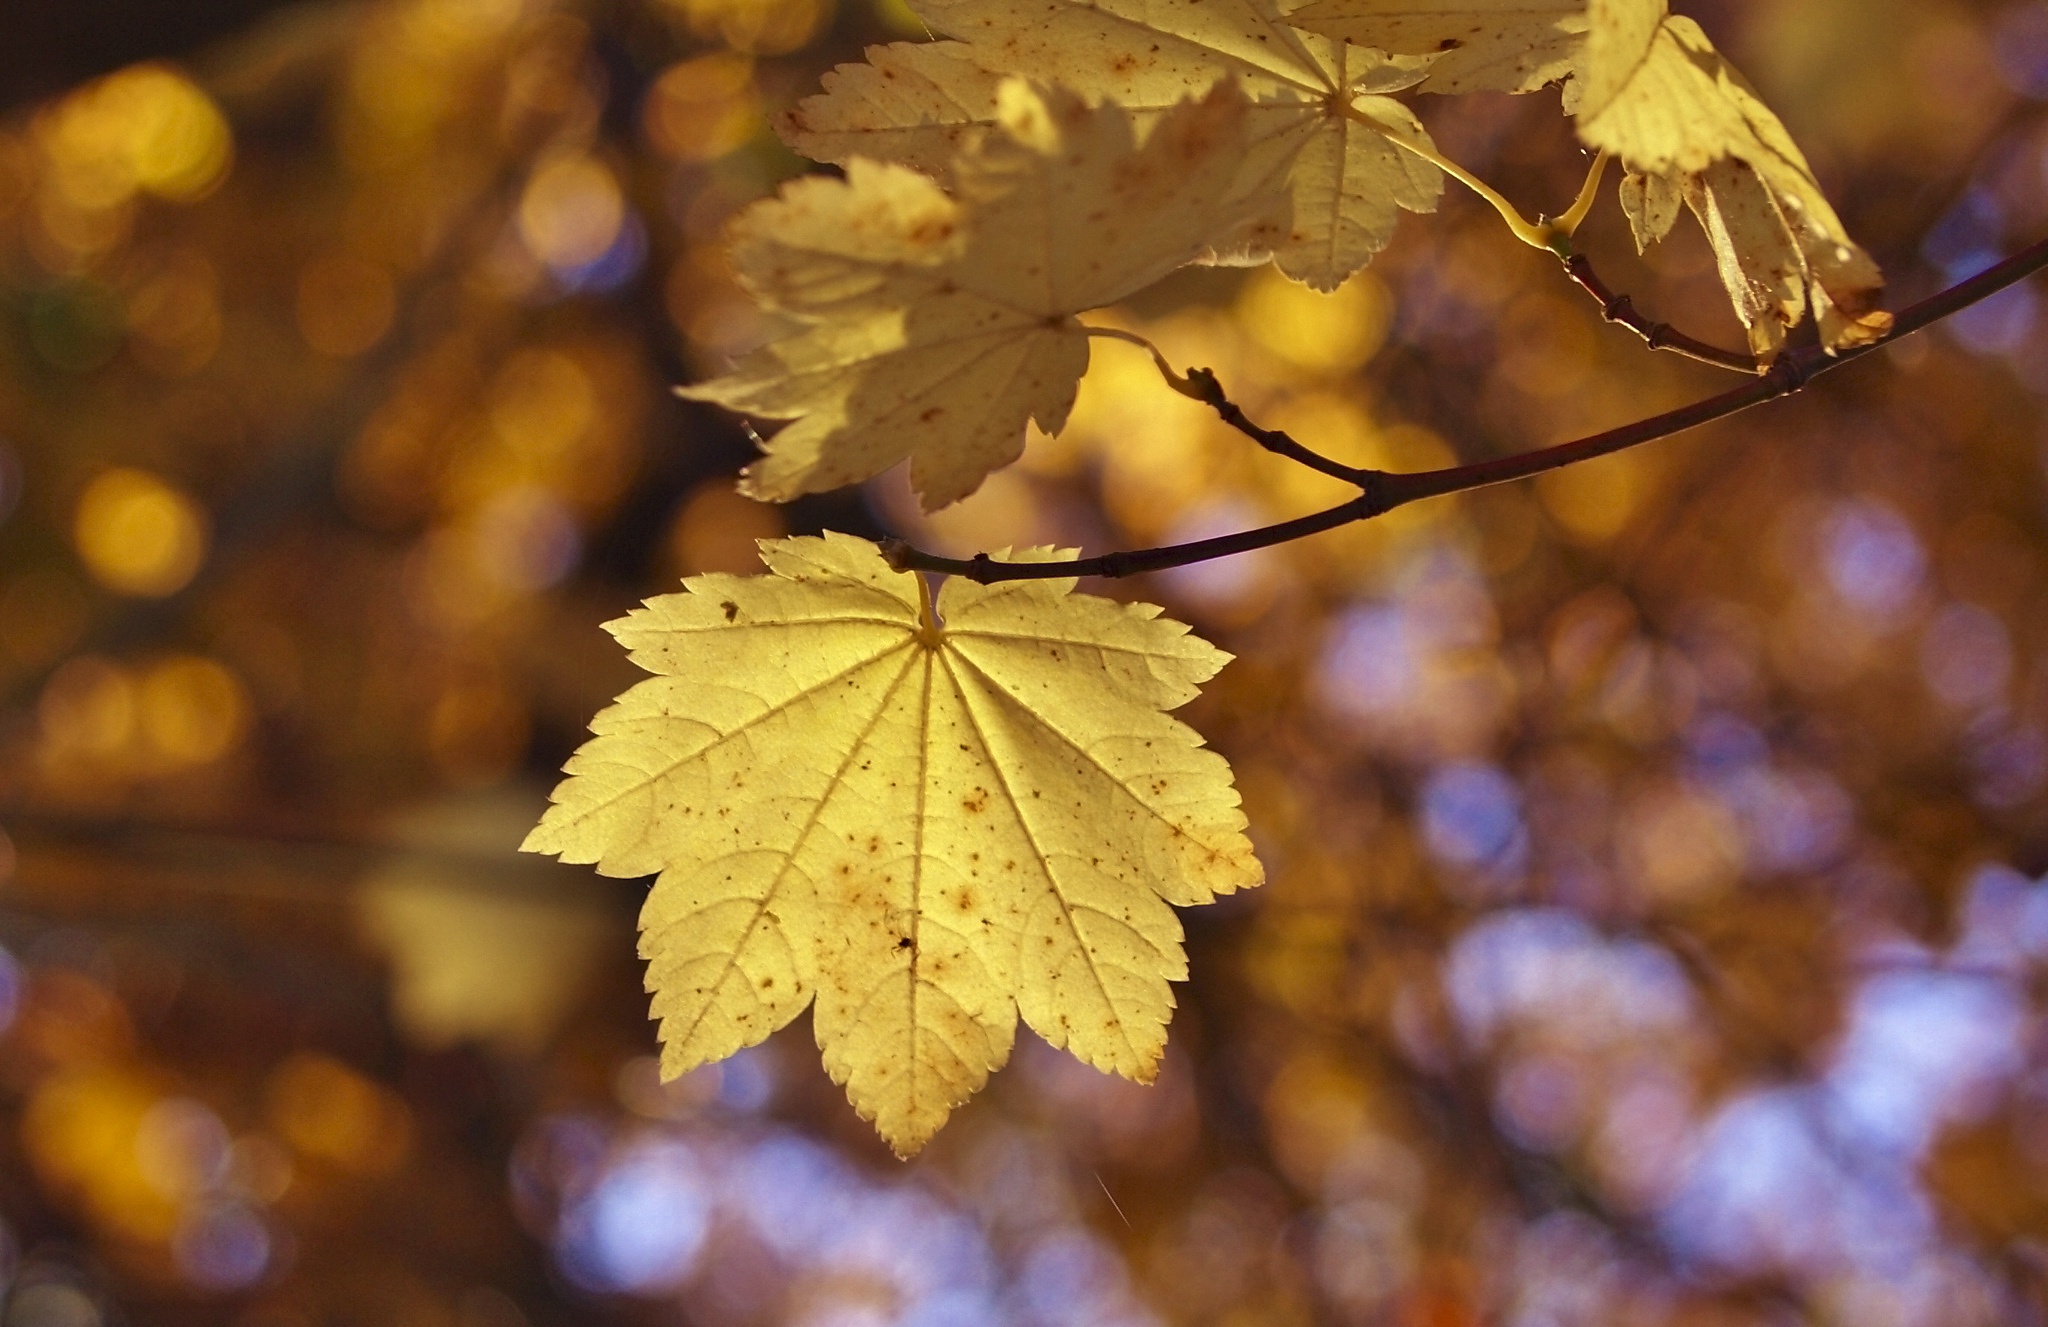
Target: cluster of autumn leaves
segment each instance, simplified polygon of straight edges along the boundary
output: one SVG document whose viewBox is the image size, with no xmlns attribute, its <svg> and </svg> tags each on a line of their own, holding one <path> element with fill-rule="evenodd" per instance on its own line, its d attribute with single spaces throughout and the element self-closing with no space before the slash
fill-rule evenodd
<svg viewBox="0 0 2048 1327">
<path fill-rule="evenodd" d="M 1582 141 L 1624 163 L 1621 200 L 1641 245 L 1662 238 L 1687 206 L 1706 230 L 1755 354 L 1768 359 L 1809 313 L 1830 350 L 1869 342 L 1887 329 L 1876 265 L 1850 241 L 1783 126 L 1691 21 L 1643 0 L 910 0 L 940 40 L 875 48 L 783 118 L 782 134 L 806 156 L 845 165 L 844 177 L 805 176 L 740 215 L 729 234 L 735 271 L 783 333 L 691 396 L 784 424 L 743 481 L 752 495 L 778 501 L 862 481 L 904 460 L 928 509 L 957 501 L 1021 453 L 1028 421 L 1058 433 L 1088 364 L 1090 333 L 1076 315 L 1125 299 L 1187 263 L 1268 261 L 1316 289 L 1333 289 L 1388 243 L 1400 212 L 1433 210 L 1451 164 L 1395 92 L 1531 92 L 1560 82 Z M 1168 715 L 1227 659 L 1152 608 L 1075 595 L 1072 579 L 930 587 L 864 541 L 831 536 L 766 544 L 767 577 L 702 576 L 609 627 L 652 676 L 602 713 L 527 846 L 618 875 L 658 874 L 641 921 L 668 1076 L 758 1042 L 810 1006 L 826 1067 L 899 1153 L 915 1152 L 1008 1055 L 1017 1018 L 1093 1065 L 1143 1079 L 1156 1069 L 1184 957 L 1173 911 L 1261 881 L 1226 764 Z"/>
<path fill-rule="evenodd" d="M 1810 310 L 1829 349 L 1866 343 L 1888 328 L 1876 264 L 1849 239 L 1782 124 L 1690 19 L 1668 14 L 1664 0 L 1401 0 L 1317 0 L 1300 8 L 1266 0 L 918 0 L 916 11 L 943 40 L 872 48 L 868 64 L 841 67 L 779 126 L 798 152 L 848 167 L 845 180 L 805 179 L 742 215 L 731 234 L 735 269 L 756 299 L 796 329 L 689 395 L 789 424 L 746 478 L 753 495 L 779 501 L 865 479 L 906 458 L 927 508 L 954 502 L 1021 452 L 1027 419 L 1058 432 L 1088 358 L 1077 314 L 1124 299 L 1172 269 L 1194 261 L 1266 262 L 1320 290 L 1333 289 L 1388 244 L 1400 213 L 1433 210 L 1449 164 L 1395 91 L 1526 93 L 1561 82 L 1581 140 L 1623 162 L 1622 202 L 1642 246 L 1662 238 L 1687 205 L 1706 230 L 1755 354 L 1768 360 Z"/>
</svg>

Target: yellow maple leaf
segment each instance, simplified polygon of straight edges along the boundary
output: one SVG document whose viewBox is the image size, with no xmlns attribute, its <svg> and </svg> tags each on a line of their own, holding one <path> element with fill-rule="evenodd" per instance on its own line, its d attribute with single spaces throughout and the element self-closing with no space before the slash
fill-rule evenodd
<svg viewBox="0 0 2048 1327">
<path fill-rule="evenodd" d="M 1229 657 L 1152 608 L 1075 594 L 1070 578 L 979 585 L 953 578 L 931 605 L 917 575 L 891 570 L 870 542 L 833 534 L 762 543 L 769 576 L 702 575 L 607 627 L 652 674 L 599 715 L 526 847 L 625 877 L 660 872 L 641 917 L 666 1077 L 757 1043 L 815 1001 L 814 1027 L 827 1069 L 898 1153 L 910 1155 L 1007 1059 L 1017 1018 L 1089 1064 L 1145 1081 L 1156 1071 L 1185 958 L 1173 905 L 1195 905 L 1262 881 L 1226 763 L 1165 711 L 1188 702 Z"/>
<path fill-rule="evenodd" d="M 1669 14 L 1664 0 L 1591 0 L 1591 26 L 1570 98 L 1582 140 L 1619 157 L 1630 172 L 1621 196 L 1640 247 L 1668 234 L 1682 200 L 1697 214 L 1715 250 L 1720 274 L 1757 357 L 1768 358 L 1783 348 L 1786 330 L 1812 311 L 1824 346 L 1831 351 L 1872 342 L 1889 330 L 1892 316 L 1877 307 L 1884 281 L 1875 261 L 1850 239 L 1784 125 L 1692 20 Z"/>
<path fill-rule="evenodd" d="M 988 89 L 996 73 L 1054 79 L 1094 103 L 1114 103 L 1130 110 L 1142 131 L 1184 98 L 1234 78 L 1253 104 L 1238 189 L 1286 188 L 1292 213 L 1239 234 L 1212 236 L 1219 254 L 1237 262 L 1273 259 L 1284 272 L 1320 290 L 1332 290 L 1389 243 L 1400 211 L 1433 211 L 1443 184 L 1439 169 L 1397 144 L 1401 139 L 1430 149 L 1427 133 L 1408 108 L 1381 94 L 1414 84 L 1428 70 L 1428 58 L 1396 57 L 1290 28 L 1278 0 L 913 0 L 913 8 L 937 33 L 962 40 L 870 48 L 868 65 L 845 65 L 826 77 L 826 93 L 803 102 L 777 122 L 784 138 L 805 155 L 832 162 L 863 154 L 900 161 L 943 179 L 952 144 L 994 115 Z"/>
<path fill-rule="evenodd" d="M 1236 189 L 1248 110 L 1241 92 L 1226 84 L 1161 116 L 1141 147 L 1126 112 L 1011 80 L 1001 86 L 998 126 L 953 159 L 957 201 L 928 178 L 899 166 L 854 160 L 844 181 L 807 176 L 741 214 L 730 231 L 735 267 L 755 299 L 799 328 L 744 358 L 731 375 L 683 391 L 755 415 L 796 421 L 771 437 L 743 485 L 752 496 L 781 501 L 867 479 L 906 457 L 927 510 L 956 501 L 1021 453 L 1028 418 L 1054 434 L 1062 427 L 1089 358 L 1088 333 L 1073 315 L 1122 299 L 1202 255 L 1213 239 L 1273 210 L 1276 197 Z"/>
<path fill-rule="evenodd" d="M 1488 90 L 1521 93 L 1534 91 L 1571 74 L 1587 26 L 1584 0 L 1316 0 L 1287 15 L 1288 23 L 1332 38 L 1402 56 L 1427 58 L 1430 63 L 1420 91 L 1449 94 Z"/>
</svg>

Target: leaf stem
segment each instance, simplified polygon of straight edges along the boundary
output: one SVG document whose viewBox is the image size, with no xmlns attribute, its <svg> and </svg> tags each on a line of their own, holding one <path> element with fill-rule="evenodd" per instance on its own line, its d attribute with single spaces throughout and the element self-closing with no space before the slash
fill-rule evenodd
<svg viewBox="0 0 2048 1327">
<path fill-rule="evenodd" d="M 1435 166 L 1470 190 L 1494 208 L 1517 239 L 1534 248 L 1552 250 L 1555 236 L 1550 222 L 1530 222 L 1503 195 L 1472 173 L 1437 151 L 1433 146 L 1395 134 L 1363 114 L 1346 107 L 1346 117 L 1381 132 L 1390 142 Z"/>
<path fill-rule="evenodd" d="M 1752 382 L 1678 409 L 1580 439 L 1513 456 L 1432 471 L 1398 474 L 1373 471 L 1354 472 L 1360 496 L 1323 512 L 1264 527 L 1188 543 L 1059 562 L 1007 563 L 980 554 L 968 559 L 943 558 L 896 540 L 884 542 L 884 554 L 895 568 L 965 576 L 980 583 L 1027 579 L 1057 579 L 1086 575 L 1116 578 L 1202 562 L 1276 545 L 1377 516 L 1407 503 L 1522 479 L 1664 438 L 1798 392 L 1815 378 L 1960 311 L 2048 267 L 2048 240 L 2042 240 L 1983 272 L 1901 311 L 1885 339 L 1833 355 L 1814 345 L 1787 351 Z"/>
<path fill-rule="evenodd" d="M 934 593 L 929 576 L 920 573 L 917 578 L 920 598 L 918 637 L 921 644 L 927 648 L 936 648 L 943 639 L 943 629 L 938 616 Z"/>
<path fill-rule="evenodd" d="M 1609 152 L 1602 148 L 1596 155 L 1578 195 L 1569 209 L 1552 223 L 1553 229 L 1568 239 L 1574 236 L 1596 202 L 1600 185 L 1611 157 Z"/>
</svg>

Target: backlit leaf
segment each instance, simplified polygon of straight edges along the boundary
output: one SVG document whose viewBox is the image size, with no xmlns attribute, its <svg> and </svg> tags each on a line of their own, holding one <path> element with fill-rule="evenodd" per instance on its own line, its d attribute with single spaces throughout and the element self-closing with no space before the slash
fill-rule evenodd
<svg viewBox="0 0 2048 1327">
<path fill-rule="evenodd" d="M 641 919 L 667 1077 L 758 1042 L 811 1004 L 826 1068 L 899 1153 L 915 1152 L 1009 1054 L 1016 1018 L 1090 1064 L 1144 1081 L 1156 1071 L 1174 1001 L 1168 983 L 1186 976 L 1179 923 L 1168 904 L 1193 905 L 1261 882 L 1226 763 L 1163 711 L 1185 704 L 1228 658 L 1152 608 L 1074 594 L 1072 580 L 945 584 L 932 622 L 915 575 L 891 570 L 868 541 L 833 535 L 763 543 L 768 577 L 700 576 L 608 627 L 654 675 L 599 714 L 527 848 L 624 876 L 660 872 Z"/>
</svg>

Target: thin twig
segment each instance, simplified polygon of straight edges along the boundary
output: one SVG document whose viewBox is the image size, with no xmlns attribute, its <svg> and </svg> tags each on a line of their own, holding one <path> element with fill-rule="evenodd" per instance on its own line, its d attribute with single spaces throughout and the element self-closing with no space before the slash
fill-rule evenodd
<svg viewBox="0 0 2048 1327">
<path fill-rule="evenodd" d="M 1584 253 L 1574 252 L 1563 259 L 1567 274 L 1600 304 L 1603 318 L 1636 333 L 1654 350 L 1667 350 L 1702 363 L 1747 374 L 1758 374 L 1763 370 L 1750 355 L 1721 348 L 1694 338 L 1665 323 L 1651 320 L 1635 308 L 1629 295 L 1616 292 L 1601 279 Z"/>
<path fill-rule="evenodd" d="M 1263 428 L 1247 418 L 1242 409 L 1229 399 L 1214 372 L 1206 368 L 1191 368 L 1185 377 L 1170 381 L 1181 394 L 1209 405 L 1224 422 L 1268 451 L 1295 461 L 1321 473 L 1363 487 L 1370 472 L 1325 457 L 1299 442 L 1283 431 Z"/>
<path fill-rule="evenodd" d="M 1680 433 L 1799 391 L 1813 379 L 1985 299 L 2048 266 L 2048 240 L 2043 240 L 1985 271 L 1901 311 L 1885 339 L 1830 355 L 1818 345 L 1788 350 L 1754 381 L 1682 408 L 1584 438 L 1518 455 L 1439 470 L 1404 474 L 1364 471 L 1355 476 L 1363 491 L 1359 497 L 1323 512 L 1269 526 L 1184 544 L 1114 553 L 1069 562 L 1001 563 L 982 553 L 970 559 L 943 558 L 894 539 L 883 546 L 890 563 L 899 569 L 958 574 L 980 583 L 1029 579 L 1056 579 L 1087 575 L 1115 578 L 1202 562 L 1284 543 L 1379 515 L 1408 503 L 1526 478 Z"/>
<path fill-rule="evenodd" d="M 1320 455 L 1282 431 L 1262 428 L 1250 420 L 1236 404 L 1229 399 L 1214 371 L 1206 368 L 1192 368 L 1184 376 L 1173 368 L 1156 346 L 1142 336 L 1119 329 L 1089 327 L 1088 335 L 1121 341 L 1146 349 L 1163 378 L 1176 393 L 1210 406 L 1224 422 L 1269 451 L 1326 475 L 1363 486 L 1365 472 Z"/>
</svg>

